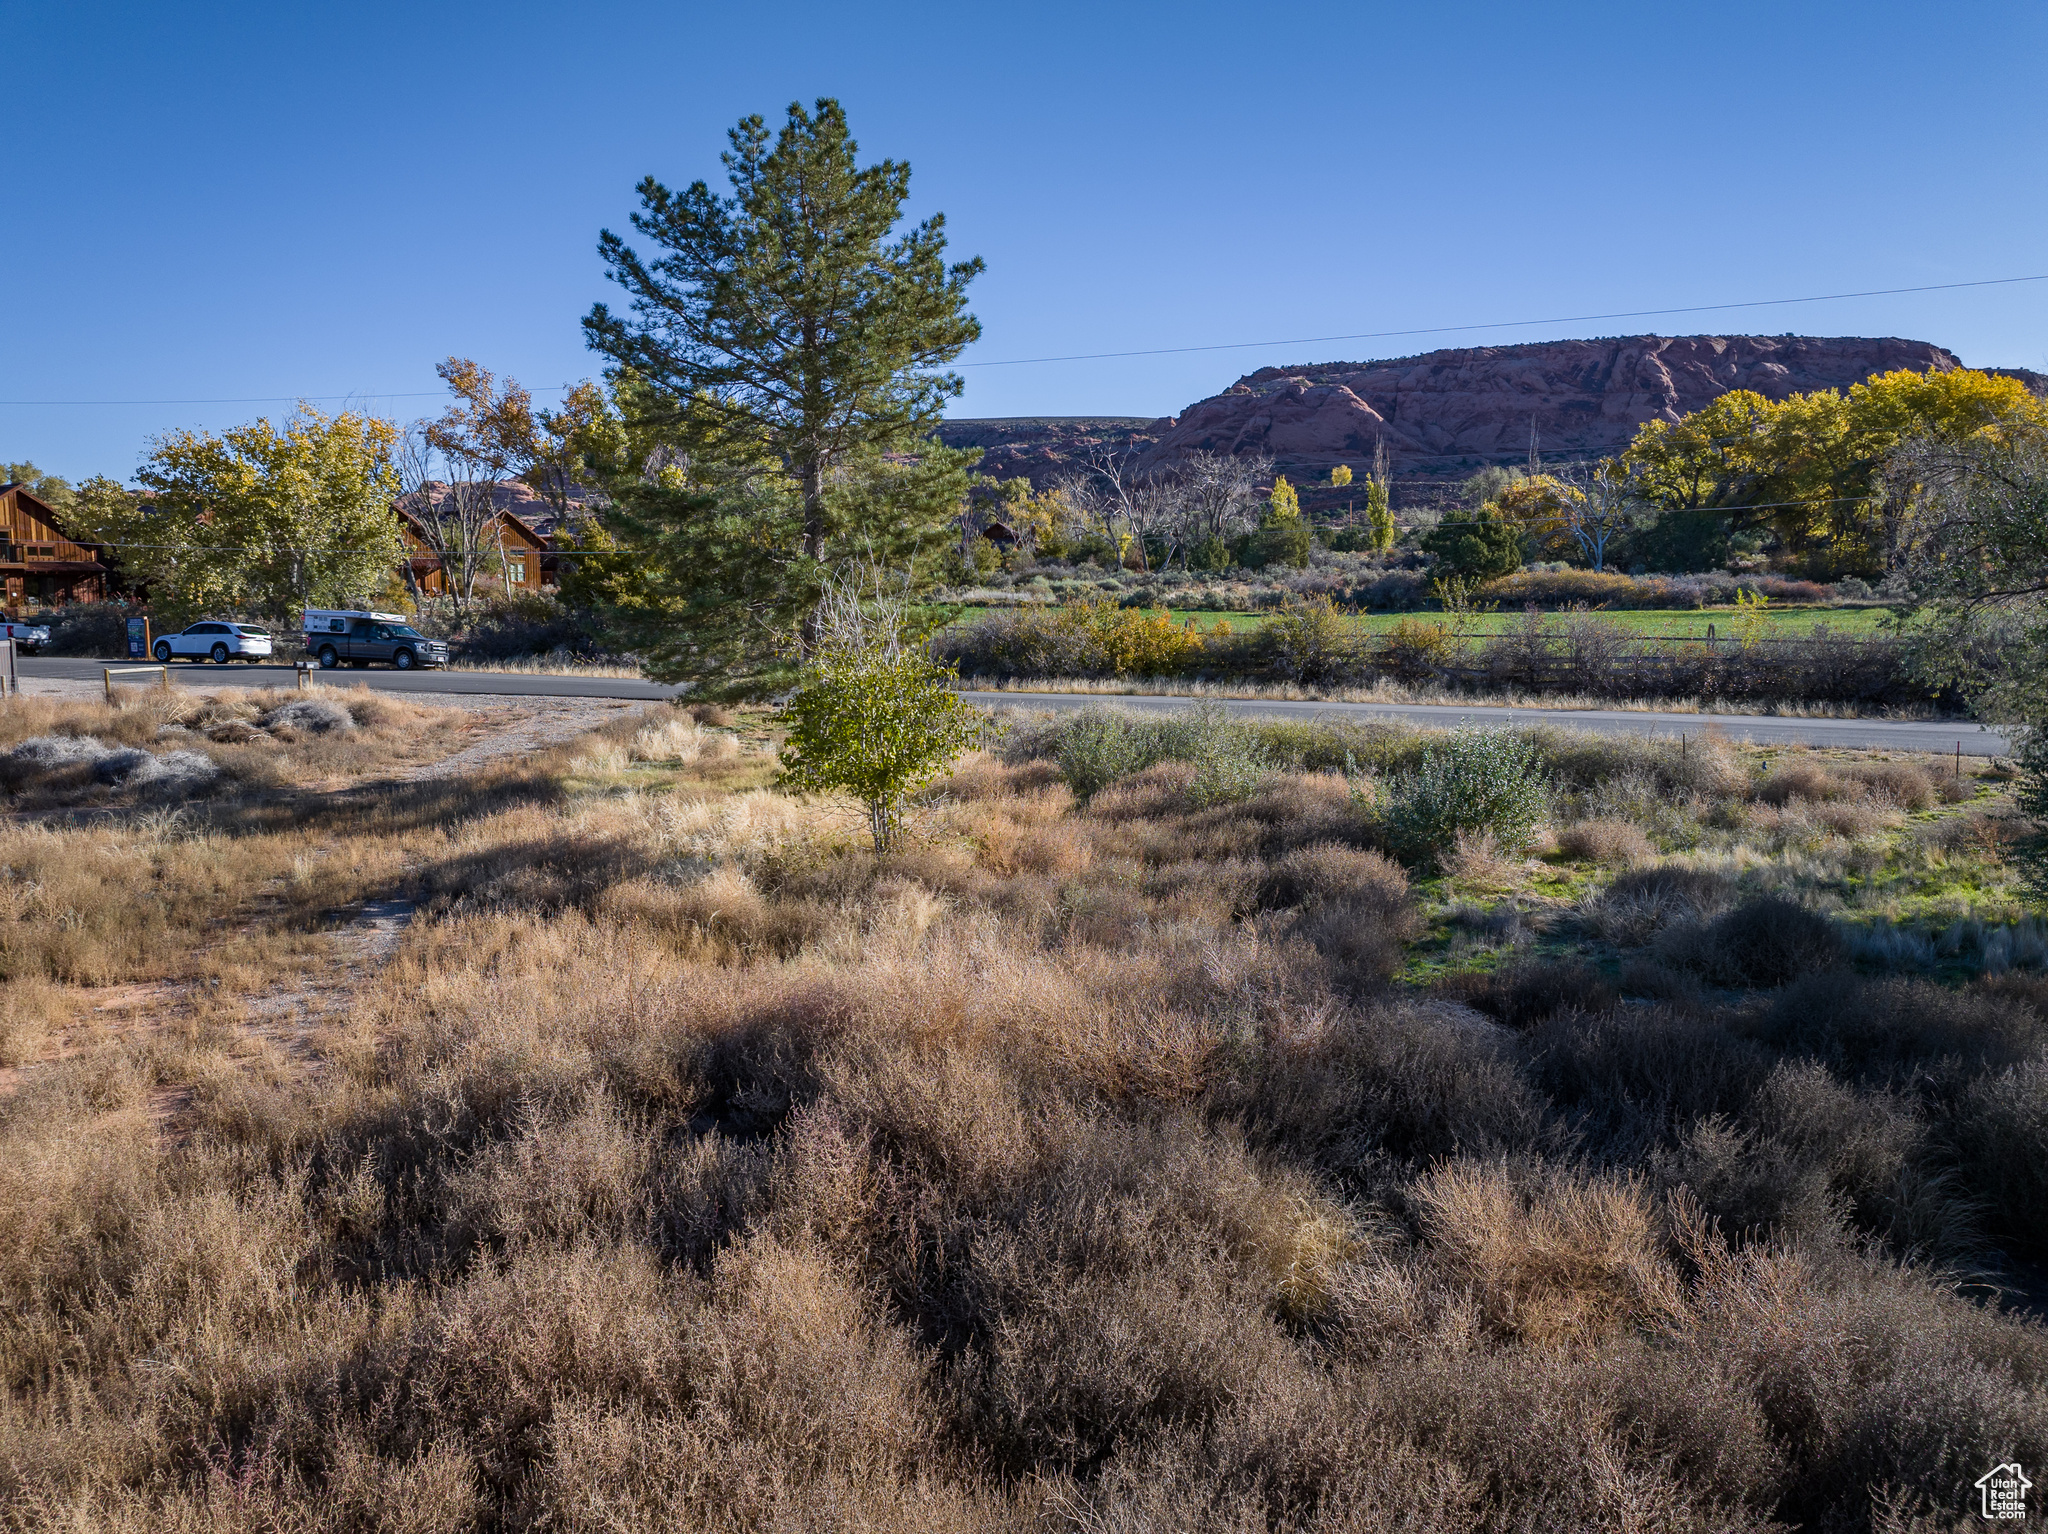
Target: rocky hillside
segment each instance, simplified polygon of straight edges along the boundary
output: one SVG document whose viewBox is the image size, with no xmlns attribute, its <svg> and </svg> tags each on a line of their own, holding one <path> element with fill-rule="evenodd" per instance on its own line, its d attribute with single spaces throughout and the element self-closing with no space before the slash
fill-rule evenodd
<svg viewBox="0 0 2048 1534">
<path fill-rule="evenodd" d="M 1133 447 L 1150 450 L 1175 423 L 1175 418 L 1119 417 L 1028 417 L 946 420 L 936 436 L 948 448 L 984 448 L 979 472 L 997 478 L 1029 477 L 1040 489 L 1081 467 L 1090 452 L 1105 447 L 1117 450 Z"/>
<path fill-rule="evenodd" d="M 983 471 L 1048 483 L 1095 444 L 1116 440 L 1144 448 L 1147 462 L 1163 466 L 1192 450 L 1271 456 L 1295 482 L 1311 488 L 1340 462 L 1362 471 L 1381 441 L 1408 492 L 1396 501 L 1424 500 L 1431 482 L 1449 484 L 1487 463 L 1521 462 L 1530 450 L 1532 427 L 1542 455 L 1553 460 L 1603 456 L 1619 450 L 1651 418 L 1675 419 L 1731 389 L 1751 389 L 1772 399 L 1821 388 L 1843 388 L 1890 369 L 1956 368 L 1960 361 L 1940 345 L 1896 338 L 1784 336 L 1641 336 L 1446 350 L 1401 359 L 1267 368 L 1245 375 L 1225 391 L 1158 422 L 1118 419 L 948 422 L 943 440 L 989 448 Z M 2012 369 L 2041 392 L 2048 377 Z"/>
</svg>

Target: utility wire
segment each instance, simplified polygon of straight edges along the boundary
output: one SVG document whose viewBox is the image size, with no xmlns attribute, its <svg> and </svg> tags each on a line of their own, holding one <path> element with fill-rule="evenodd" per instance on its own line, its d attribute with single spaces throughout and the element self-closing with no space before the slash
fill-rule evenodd
<svg viewBox="0 0 2048 1534">
<path fill-rule="evenodd" d="M 1239 343 L 1217 343 L 1113 352 L 970 361 L 951 364 L 960 368 L 1028 365 L 1127 358 L 1403 337 L 1710 312 L 1791 305 L 2048 281 L 2046 274 L 1760 300 L 1507 321 L 1464 324 Z M 443 391 L 356 391 L 344 394 L 137 400 L 0 400 L 0 406 L 134 406 L 269 403 L 363 399 L 370 400 L 439 397 Z M 564 393 L 567 385 L 529 390 L 533 393 Z"/>
<path fill-rule="evenodd" d="M 1239 343 L 1221 343 L 1092 354 L 1080 354 L 964 362 L 953 365 L 960 367 L 985 367 L 1115 359 L 1215 351 L 1381 339 L 1617 319 L 1638 318 L 1732 310 L 2048 281 L 2048 274 L 1764 300 L 1483 323 Z"/>
</svg>

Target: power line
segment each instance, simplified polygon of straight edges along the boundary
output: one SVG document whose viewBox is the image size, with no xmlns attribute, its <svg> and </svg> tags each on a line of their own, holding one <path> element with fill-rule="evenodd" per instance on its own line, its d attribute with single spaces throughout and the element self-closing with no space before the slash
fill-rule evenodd
<svg viewBox="0 0 2048 1534">
<path fill-rule="evenodd" d="M 1483 323 L 1239 343 L 1219 343 L 1092 354 L 1078 354 L 955 363 L 959 367 L 986 367 L 1116 359 L 1215 351 L 1383 339 L 1484 330 L 1724 311 L 1992 286 L 2048 281 L 2048 273 L 2038 275 L 1762 300 Z"/>
<path fill-rule="evenodd" d="M 140 400 L 0 400 L 0 406 L 134 406 L 316 402 L 361 400 L 366 401 L 434 397 L 446 397 L 447 390 L 387 392 L 357 391 L 342 394 Z M 529 389 L 528 393 L 563 393 L 570 386 L 547 386 Z"/>
<path fill-rule="evenodd" d="M 963 368 L 1029 365 L 1184 354 L 1238 349 L 1319 344 L 1550 325 L 1727 311 L 2048 281 L 2048 274 L 1761 300 L 1480 323 L 1236 343 L 1215 343 L 1101 353 L 968 361 L 952 365 Z M 0 407 L 109 407 L 312 402 L 440 397 L 443 391 L 357 391 L 341 394 L 241 397 L 105 400 L 0 400 Z M 530 389 L 534 393 L 565 393 L 568 385 Z"/>
</svg>

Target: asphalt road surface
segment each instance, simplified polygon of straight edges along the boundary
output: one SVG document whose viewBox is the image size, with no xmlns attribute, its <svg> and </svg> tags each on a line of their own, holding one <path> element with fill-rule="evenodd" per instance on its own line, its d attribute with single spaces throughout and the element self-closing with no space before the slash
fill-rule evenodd
<svg viewBox="0 0 2048 1534">
<path fill-rule="evenodd" d="M 393 692 L 623 699 L 657 701 L 674 697 L 677 687 L 637 679 L 435 670 L 396 671 L 387 667 L 354 668 L 345 666 L 316 674 L 322 683 L 340 686 L 362 686 Z M 172 662 L 168 668 L 173 684 L 205 689 L 233 686 L 291 688 L 296 685 L 293 666 Z M 135 665 L 155 666 L 155 662 L 112 662 L 84 659 L 34 657 L 19 660 L 20 677 L 101 682 L 105 668 Z M 116 681 L 154 685 L 154 677 L 127 677 Z"/>
<path fill-rule="evenodd" d="M 1242 717 L 1393 719 L 1428 725 L 1545 723 L 1595 731 L 1675 736 L 1718 731 L 1733 739 L 1757 743 L 1991 756 L 2010 754 L 2008 738 L 1970 722 L 1816 718 L 1614 710 L 1539 709 L 1472 705 L 1415 705 L 1219 699 L 1225 710 Z M 344 668 L 319 675 L 324 682 L 398 692 L 543 697 L 599 698 L 656 701 L 674 697 L 679 688 L 638 679 L 489 672 Z M 1183 709 L 1199 700 L 1175 696 L 1002 692 L 964 692 L 970 702 L 997 707 L 1064 710 L 1102 703 L 1143 711 Z M 169 669 L 174 684 L 200 688 L 295 685 L 293 667 L 172 663 Z M 19 663 L 21 677 L 100 682 L 108 661 L 60 658 L 23 658 Z"/>
</svg>

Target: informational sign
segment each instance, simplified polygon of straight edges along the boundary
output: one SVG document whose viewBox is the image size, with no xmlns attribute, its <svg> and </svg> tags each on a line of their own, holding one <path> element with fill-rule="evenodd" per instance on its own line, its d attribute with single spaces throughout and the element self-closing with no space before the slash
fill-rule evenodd
<svg viewBox="0 0 2048 1534">
<path fill-rule="evenodd" d="M 147 658 L 149 651 L 149 626 L 147 617 L 132 616 L 126 620 L 127 642 L 127 656 L 132 659 Z"/>
</svg>

